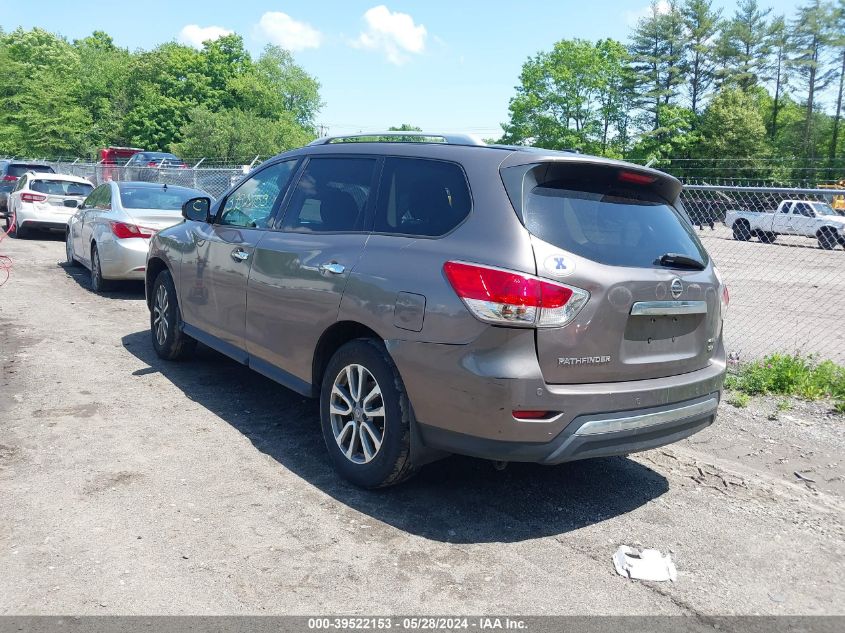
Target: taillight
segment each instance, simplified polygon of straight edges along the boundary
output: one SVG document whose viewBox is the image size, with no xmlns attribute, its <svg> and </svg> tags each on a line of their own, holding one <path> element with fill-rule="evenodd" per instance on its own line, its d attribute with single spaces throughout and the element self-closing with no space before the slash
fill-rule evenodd
<svg viewBox="0 0 845 633">
<path fill-rule="evenodd" d="M 46 195 L 31 193 L 21 193 L 21 200 L 24 202 L 42 202 L 48 199 Z"/>
<path fill-rule="evenodd" d="M 110 224 L 112 233 L 119 239 L 134 238 L 148 238 L 153 236 L 157 232 L 153 229 L 142 227 L 127 223 L 112 221 Z"/>
<path fill-rule="evenodd" d="M 146 165 L 149 167 L 155 167 L 158 165 L 155 161 L 151 161 Z"/>
<path fill-rule="evenodd" d="M 18 180 L 18 177 L 13 175 L 4 175 L 2 179 L 4 181 L 10 182 L 14 182 Z"/>
<path fill-rule="evenodd" d="M 646 185 L 654 183 L 657 179 L 655 176 L 631 171 L 620 171 L 618 175 L 618 181 L 633 184 Z"/>
<path fill-rule="evenodd" d="M 486 322 L 505 325 L 548 327 L 559 327 L 568 324 L 578 313 L 589 298 L 589 293 L 581 289 L 541 279 L 530 275 L 461 262 L 449 261 L 444 264 L 444 273 L 456 293 L 475 317 Z"/>
</svg>

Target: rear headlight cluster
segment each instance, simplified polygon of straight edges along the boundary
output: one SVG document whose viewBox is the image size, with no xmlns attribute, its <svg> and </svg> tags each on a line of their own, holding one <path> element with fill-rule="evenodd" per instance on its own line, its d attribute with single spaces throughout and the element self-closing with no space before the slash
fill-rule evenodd
<svg viewBox="0 0 845 633">
<path fill-rule="evenodd" d="M 444 274 L 455 291 L 473 315 L 481 320 L 492 324 L 532 327 L 561 327 L 572 321 L 589 299 L 589 293 L 582 289 L 549 281 L 530 275 L 463 262 L 450 261 L 443 265 Z"/>
<path fill-rule="evenodd" d="M 156 232 L 156 230 L 148 228 L 142 227 L 127 223 L 112 221 L 110 224 L 112 233 L 119 239 L 134 238 L 151 238 Z"/>
<path fill-rule="evenodd" d="M 30 193 L 21 193 L 21 201 L 26 202 L 42 202 L 46 200 L 47 196 L 42 194 Z"/>
</svg>

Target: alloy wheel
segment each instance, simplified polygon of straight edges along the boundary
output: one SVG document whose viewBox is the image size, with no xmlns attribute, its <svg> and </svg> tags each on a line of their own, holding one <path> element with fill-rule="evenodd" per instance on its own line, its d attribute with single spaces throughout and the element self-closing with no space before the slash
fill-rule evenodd
<svg viewBox="0 0 845 633">
<path fill-rule="evenodd" d="M 153 325 L 155 332 L 156 340 L 159 346 L 164 346 L 166 341 L 169 328 L 169 302 L 167 290 L 164 284 L 160 284 L 158 287 L 153 308 Z"/>
<path fill-rule="evenodd" d="M 385 407 L 382 392 L 377 380 L 367 368 L 359 364 L 350 364 L 343 368 L 338 374 L 333 383 L 329 405 L 329 412 L 332 430 L 336 442 L 347 459 L 357 464 L 367 464 L 376 457 L 384 441 L 385 423 Z"/>
</svg>

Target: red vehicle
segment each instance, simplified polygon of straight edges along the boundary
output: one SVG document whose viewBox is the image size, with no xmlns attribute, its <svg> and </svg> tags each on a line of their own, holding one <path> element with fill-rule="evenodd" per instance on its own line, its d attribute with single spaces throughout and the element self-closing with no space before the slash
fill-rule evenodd
<svg viewBox="0 0 845 633">
<path fill-rule="evenodd" d="M 140 148 L 122 147 L 110 147 L 99 149 L 100 159 L 100 164 L 103 165 L 99 180 L 101 182 L 112 180 L 119 174 L 119 168 L 125 165 L 132 156 L 144 151 Z"/>
</svg>

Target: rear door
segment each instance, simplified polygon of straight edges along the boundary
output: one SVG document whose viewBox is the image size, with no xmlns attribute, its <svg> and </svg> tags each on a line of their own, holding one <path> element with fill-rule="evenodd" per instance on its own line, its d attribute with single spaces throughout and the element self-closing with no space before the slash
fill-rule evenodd
<svg viewBox="0 0 845 633">
<path fill-rule="evenodd" d="M 344 155 L 313 157 L 305 164 L 287 203 L 279 229 L 267 232 L 257 247 L 249 279 L 246 340 L 251 366 L 283 382 L 289 381 L 279 370 L 300 380 L 299 387 L 310 382 L 313 356 L 320 336 L 337 318 L 341 299 L 350 274 L 360 258 L 368 236 L 366 229 L 371 214 L 380 160 L 374 157 Z"/>
<path fill-rule="evenodd" d="M 649 173 L 629 172 L 618 167 L 561 164 L 541 167 L 526 179 L 521 207 L 523 221 L 531 234 L 539 276 L 589 291 L 591 297 L 576 319 L 564 327 L 542 327 L 537 329 L 537 352 L 544 378 L 551 383 L 580 383 L 637 380 L 685 373 L 706 367 L 716 350 L 721 324 L 718 283 L 707 254 L 690 225 L 675 208 L 660 196 L 667 189 Z"/>
</svg>

